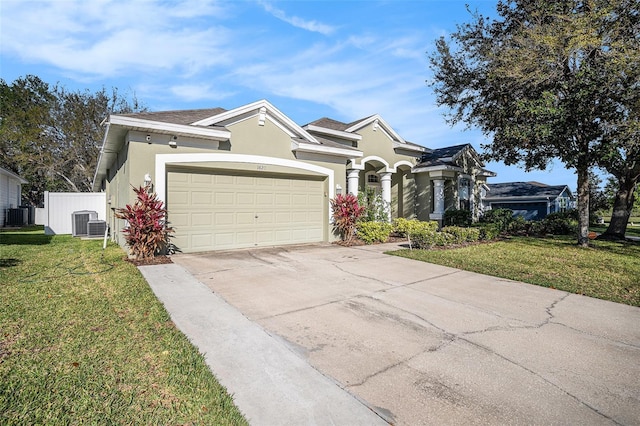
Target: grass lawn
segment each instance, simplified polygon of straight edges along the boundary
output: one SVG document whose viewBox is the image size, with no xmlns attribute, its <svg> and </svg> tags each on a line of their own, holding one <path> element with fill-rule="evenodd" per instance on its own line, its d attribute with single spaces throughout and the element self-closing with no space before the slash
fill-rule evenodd
<svg viewBox="0 0 640 426">
<path fill-rule="evenodd" d="M 529 283 L 635 306 L 640 306 L 640 243 L 622 243 L 602 241 L 592 241 L 592 247 L 587 249 L 579 248 L 573 238 L 547 238 L 543 239 L 514 237 L 506 240 L 446 250 L 400 250 L 389 253 L 399 256 L 480 273 Z"/>
<path fill-rule="evenodd" d="M 135 266 L 123 260 L 124 253 L 117 245 L 109 245 L 103 252 L 101 240 L 84 241 L 67 236 L 45 236 L 41 228 L 32 230 L 6 231 L 0 233 L 0 373 L 0 424 L 173 424 L 247 424 L 231 397 L 210 372 L 202 356 L 178 330 Z"/>
<path fill-rule="evenodd" d="M 626 232 L 625 234 L 628 238 L 629 236 L 634 237 L 640 237 L 640 223 L 634 222 L 633 226 L 629 224 L 627 226 Z M 589 229 L 595 232 L 601 233 L 605 232 L 608 226 L 606 225 L 598 225 L 594 226 L 590 226 Z"/>
</svg>

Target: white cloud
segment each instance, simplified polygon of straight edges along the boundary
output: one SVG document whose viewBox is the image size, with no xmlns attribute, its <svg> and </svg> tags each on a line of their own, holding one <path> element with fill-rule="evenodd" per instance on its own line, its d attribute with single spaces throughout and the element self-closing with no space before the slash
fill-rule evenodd
<svg viewBox="0 0 640 426">
<path fill-rule="evenodd" d="M 334 27 L 312 20 L 307 20 L 294 16 L 288 16 L 286 12 L 273 6 L 272 4 L 266 1 L 259 1 L 259 3 L 264 9 L 266 11 L 275 17 L 295 27 L 303 29 L 308 31 L 315 32 L 325 35 L 329 35 L 336 31 Z"/>
<path fill-rule="evenodd" d="M 201 100 L 216 101 L 216 102 L 222 99 L 228 98 L 235 93 L 231 91 L 219 90 L 210 85 L 194 84 L 184 84 L 170 87 L 169 90 L 171 94 L 186 102 L 201 101 Z"/>
<path fill-rule="evenodd" d="M 223 46 L 228 41 L 229 31 L 221 26 L 190 26 L 186 20 L 192 17 L 214 17 L 222 12 L 213 4 L 202 2 L 181 2 L 167 5 L 163 3 L 114 1 L 89 2 L 79 1 L 19 2 L 11 1 L 3 2 L 2 20 L 3 54 L 10 53 L 33 63 L 45 63 L 71 72 L 106 77 L 127 73 L 150 72 L 155 69 L 173 69 L 184 75 L 191 75 L 203 69 L 228 61 L 227 51 Z"/>
</svg>

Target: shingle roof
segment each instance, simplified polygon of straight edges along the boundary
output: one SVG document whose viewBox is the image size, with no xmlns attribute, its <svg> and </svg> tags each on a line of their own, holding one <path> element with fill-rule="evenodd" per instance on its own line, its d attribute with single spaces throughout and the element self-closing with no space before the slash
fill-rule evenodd
<svg viewBox="0 0 640 426">
<path fill-rule="evenodd" d="M 550 197 L 554 198 L 558 197 L 567 186 L 565 185 L 547 185 L 537 182 L 510 182 L 506 183 L 497 183 L 487 184 L 489 191 L 486 198 L 501 197 Z"/>
<path fill-rule="evenodd" d="M 211 108 L 209 109 L 179 110 L 173 111 L 146 112 L 130 114 L 121 114 L 124 116 L 146 120 L 163 122 L 175 124 L 188 125 L 195 122 L 226 112 L 226 110 L 222 108 Z"/>
<path fill-rule="evenodd" d="M 321 127 L 333 130 L 344 131 L 350 126 L 345 123 L 325 117 L 324 117 L 309 123 L 304 126 L 311 125 Z"/>
<path fill-rule="evenodd" d="M 453 157 L 460 152 L 469 146 L 472 146 L 469 144 L 463 144 L 441 148 L 435 149 L 427 153 L 423 154 L 421 161 L 426 163 L 430 162 L 444 158 L 449 158 Z"/>
</svg>

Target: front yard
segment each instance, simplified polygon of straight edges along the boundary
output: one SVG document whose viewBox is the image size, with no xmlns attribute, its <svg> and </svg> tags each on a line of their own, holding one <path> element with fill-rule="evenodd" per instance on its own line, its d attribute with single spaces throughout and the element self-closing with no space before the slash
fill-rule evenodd
<svg viewBox="0 0 640 426">
<path fill-rule="evenodd" d="M 123 250 L 111 244 L 103 252 L 101 240 L 84 241 L 67 236 L 45 236 L 41 228 L 28 231 L 0 232 L 0 424 L 246 424 L 231 397 L 210 372 L 202 356 L 177 329 L 136 268 L 124 260 Z"/>
<path fill-rule="evenodd" d="M 573 237 L 537 238 L 513 237 L 500 241 L 475 245 L 454 249 L 432 250 L 402 250 L 389 253 L 409 258 L 524 282 L 640 307 L 640 243 L 622 243 L 592 240 L 592 247 L 588 249 L 578 248 Z"/>
</svg>

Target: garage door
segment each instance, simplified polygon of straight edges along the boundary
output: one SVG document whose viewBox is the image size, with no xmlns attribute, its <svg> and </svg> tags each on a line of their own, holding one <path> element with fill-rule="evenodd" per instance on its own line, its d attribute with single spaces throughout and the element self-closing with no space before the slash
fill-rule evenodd
<svg viewBox="0 0 640 426">
<path fill-rule="evenodd" d="M 304 178 L 288 176 L 254 176 L 234 174 L 217 174 L 194 172 L 168 172 L 167 205 L 169 220 L 175 231 L 174 243 L 182 252 L 188 252 L 316 242 L 324 240 L 324 182 L 319 178 Z"/>
<path fill-rule="evenodd" d="M 540 203 L 492 203 L 491 205 L 492 209 L 512 209 L 514 216 L 522 216 L 526 220 L 539 220 L 544 218 L 547 214 L 547 204 L 544 202 Z"/>
</svg>

